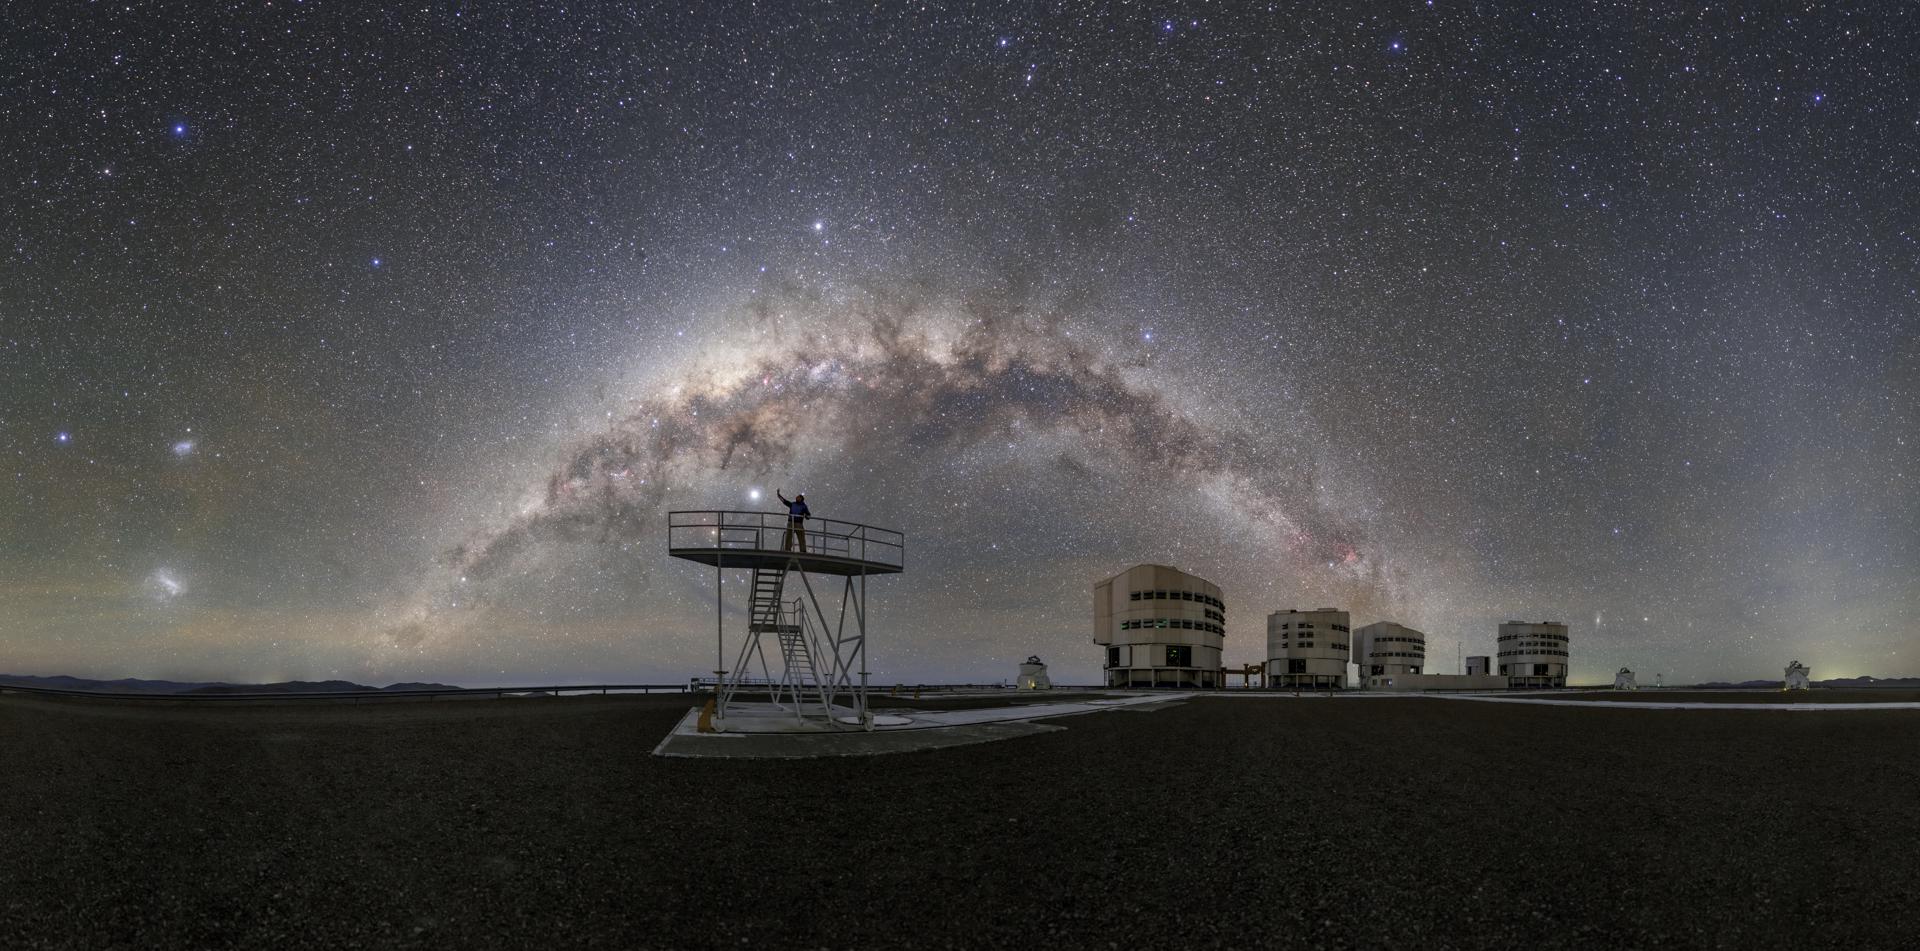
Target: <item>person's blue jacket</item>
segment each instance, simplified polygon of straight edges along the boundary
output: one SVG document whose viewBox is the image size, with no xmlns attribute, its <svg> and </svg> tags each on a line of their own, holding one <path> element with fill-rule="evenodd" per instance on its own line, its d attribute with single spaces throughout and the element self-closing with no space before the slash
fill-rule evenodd
<svg viewBox="0 0 1920 951">
<path fill-rule="evenodd" d="M 788 506 L 790 518 L 797 519 L 810 517 L 810 512 L 805 502 L 803 493 L 790 500 L 782 494 L 777 492 L 777 497 Z"/>
</svg>

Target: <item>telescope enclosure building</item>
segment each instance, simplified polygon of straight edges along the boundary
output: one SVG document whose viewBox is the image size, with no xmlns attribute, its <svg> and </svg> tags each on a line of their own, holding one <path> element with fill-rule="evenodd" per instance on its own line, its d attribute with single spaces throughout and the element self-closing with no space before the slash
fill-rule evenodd
<svg viewBox="0 0 1920 951">
<path fill-rule="evenodd" d="M 1282 610 L 1269 615 L 1267 626 L 1267 682 L 1269 687 L 1286 688 L 1341 689 L 1347 685 L 1347 666 L 1352 650 L 1349 612 L 1332 608 L 1305 610 Z"/>
<path fill-rule="evenodd" d="M 1212 688 L 1220 685 L 1225 606 L 1218 585 L 1169 566 L 1142 563 L 1094 586 L 1094 642 L 1107 648 L 1103 668 L 1108 687 Z"/>
<path fill-rule="evenodd" d="M 1425 650 L 1426 638 L 1423 632 L 1392 622 L 1383 621 L 1363 626 L 1353 632 L 1356 662 L 1361 666 L 1361 683 L 1368 686 L 1382 686 L 1384 679 L 1399 676 L 1422 674 L 1425 666 Z"/>
<path fill-rule="evenodd" d="M 1532 622 L 1507 621 L 1499 624 L 1497 652 L 1498 673 L 1508 677 L 1510 686 L 1517 688 L 1557 688 L 1565 686 L 1569 659 L 1569 640 L 1566 624 L 1558 622 Z"/>
</svg>

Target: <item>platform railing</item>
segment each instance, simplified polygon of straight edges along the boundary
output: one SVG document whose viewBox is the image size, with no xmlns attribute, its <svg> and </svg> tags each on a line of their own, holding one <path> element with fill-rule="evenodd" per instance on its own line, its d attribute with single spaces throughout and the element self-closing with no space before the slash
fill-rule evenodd
<svg viewBox="0 0 1920 951">
<path fill-rule="evenodd" d="M 702 510 L 668 512 L 668 550 L 700 550 L 785 551 L 790 544 L 794 551 L 803 551 L 798 536 L 789 542 L 789 515 L 760 511 Z M 904 534 L 894 530 L 830 519 L 809 517 L 804 520 L 804 553 L 883 565 L 898 569 L 904 567 Z"/>
</svg>

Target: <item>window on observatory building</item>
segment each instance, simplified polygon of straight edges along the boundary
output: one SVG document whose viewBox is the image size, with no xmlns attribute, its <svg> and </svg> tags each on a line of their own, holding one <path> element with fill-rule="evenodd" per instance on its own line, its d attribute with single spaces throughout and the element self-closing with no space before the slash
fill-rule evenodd
<svg viewBox="0 0 1920 951">
<path fill-rule="evenodd" d="M 1166 599 L 1168 596 L 1168 592 L 1161 590 L 1157 590 L 1153 592 L 1154 599 Z"/>
<path fill-rule="evenodd" d="M 1170 646 L 1166 648 L 1167 665 L 1173 667 L 1186 667 L 1191 666 L 1191 647 L 1185 646 Z"/>
<path fill-rule="evenodd" d="M 1157 629 L 1164 629 L 1169 627 L 1169 620 L 1164 618 L 1160 619 L 1157 619 Z"/>
<path fill-rule="evenodd" d="M 1107 667 L 1116 667 L 1120 666 L 1120 649 L 1117 647 L 1109 647 L 1107 650 Z"/>
<path fill-rule="evenodd" d="M 1130 601 L 1137 601 L 1141 600 L 1142 592 L 1136 591 L 1130 592 Z"/>
</svg>

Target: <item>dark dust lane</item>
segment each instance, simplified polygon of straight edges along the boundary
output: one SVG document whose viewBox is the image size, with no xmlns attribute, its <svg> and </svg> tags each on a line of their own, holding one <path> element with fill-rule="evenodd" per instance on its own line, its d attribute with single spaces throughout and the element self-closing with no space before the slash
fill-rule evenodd
<svg viewBox="0 0 1920 951">
<path fill-rule="evenodd" d="M 1389 701 L 1202 699 L 1149 714 L 1116 712 L 1063 719 L 1061 733 L 919 754 L 832 761 L 662 761 L 647 754 L 686 707 L 685 698 L 567 698 L 470 703 L 208 709 L 40 700 L 0 697 L 0 935 L 14 948 L 195 947 L 844 947 L 1587 947 L 1890 948 L 1910 945 L 1910 900 L 1920 882 L 1914 789 L 1920 786 L 1920 718 L 1896 711 L 1794 716 L 1505 706 L 1417 699 Z"/>
</svg>

